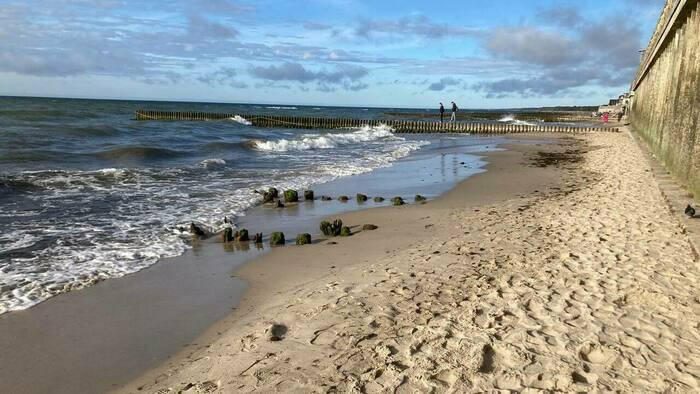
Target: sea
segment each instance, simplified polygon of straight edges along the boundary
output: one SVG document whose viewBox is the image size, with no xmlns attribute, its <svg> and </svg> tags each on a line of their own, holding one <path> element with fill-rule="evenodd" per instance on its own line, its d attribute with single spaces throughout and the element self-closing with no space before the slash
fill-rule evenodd
<svg viewBox="0 0 700 394">
<path fill-rule="evenodd" d="M 435 111 L 431 109 L 356 108 L 308 106 L 123 101 L 41 98 L 0 97 L 0 314 L 30 307 L 54 295 L 141 270 L 163 258 L 180 255 L 190 248 L 190 236 L 181 230 L 193 222 L 211 232 L 221 231 L 226 225 L 224 218 L 234 222 L 260 203 L 261 197 L 256 191 L 270 187 L 301 190 L 338 179 L 386 168 L 416 152 L 441 147 L 445 139 L 423 134 L 394 134 L 392 128 L 382 125 L 333 130 L 310 130 L 258 128 L 240 116 L 220 121 L 136 121 L 133 114 L 140 108 L 168 111 L 189 111 L 385 119 L 400 116 L 400 112 Z M 468 144 L 473 151 L 480 150 L 478 141 Z M 443 138 L 471 138 L 464 135 Z"/>
</svg>

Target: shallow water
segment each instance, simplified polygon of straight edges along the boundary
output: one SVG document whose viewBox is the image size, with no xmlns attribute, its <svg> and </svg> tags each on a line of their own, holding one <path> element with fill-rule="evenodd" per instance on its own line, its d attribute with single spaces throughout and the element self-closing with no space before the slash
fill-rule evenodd
<svg viewBox="0 0 700 394">
<path fill-rule="evenodd" d="M 213 232 L 225 228 L 224 216 L 240 223 L 248 210 L 259 203 L 260 197 L 254 190 L 268 187 L 304 189 L 340 178 L 389 167 L 396 161 L 418 151 L 459 147 L 463 152 L 483 150 L 495 141 L 466 136 L 394 135 L 388 127 L 367 127 L 345 130 L 320 130 L 266 129 L 251 127 L 242 119 L 212 122 L 140 122 L 132 119 L 136 108 L 242 113 L 280 113 L 368 118 L 382 118 L 387 109 L 300 107 L 265 105 L 239 105 L 19 98 L 0 98 L 0 313 L 27 308 L 55 294 L 86 286 L 103 279 L 122 276 L 152 265 L 161 258 L 182 254 L 188 247 L 189 236 L 179 229 L 193 222 Z M 372 182 L 358 181 L 357 186 L 343 194 L 372 193 Z M 469 156 L 461 159 L 464 171 L 476 171 L 477 158 Z M 404 198 L 413 198 L 410 184 L 404 190 Z M 427 178 L 431 175 L 417 171 L 411 176 Z M 445 188 L 436 186 L 434 196 Z"/>
</svg>

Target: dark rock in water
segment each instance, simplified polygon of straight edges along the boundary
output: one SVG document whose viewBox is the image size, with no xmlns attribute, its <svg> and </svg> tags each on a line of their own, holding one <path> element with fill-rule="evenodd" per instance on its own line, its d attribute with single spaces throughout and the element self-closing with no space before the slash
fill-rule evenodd
<svg viewBox="0 0 700 394">
<path fill-rule="evenodd" d="M 242 230 L 236 231 L 235 236 L 234 235 L 236 241 L 242 242 L 249 241 L 249 233 L 247 229 L 240 229 Z"/>
<path fill-rule="evenodd" d="M 276 202 L 275 207 L 278 208 L 284 208 L 285 206 L 280 200 L 276 200 Z"/>
<path fill-rule="evenodd" d="M 323 201 L 331 201 L 332 199 L 332 197 L 328 196 L 322 196 L 321 199 Z"/>
<path fill-rule="evenodd" d="M 284 245 L 285 243 L 285 238 L 283 233 L 281 232 L 273 232 L 270 237 L 270 244 L 271 246 Z"/>
<path fill-rule="evenodd" d="M 284 339 L 288 330 L 288 329 L 285 325 L 279 324 L 273 324 L 267 331 L 269 338 L 270 341 L 280 341 Z"/>
<path fill-rule="evenodd" d="M 274 202 L 276 197 L 275 197 L 269 192 L 263 192 L 262 195 L 263 196 L 262 199 L 264 204 L 267 203 L 272 203 Z"/>
<path fill-rule="evenodd" d="M 353 235 L 351 229 L 347 226 L 343 226 L 341 229 L 340 234 L 338 234 L 342 237 L 349 236 Z"/>
<path fill-rule="evenodd" d="M 205 231 L 203 230 L 195 224 L 193 223 L 191 223 L 189 229 L 191 234 L 195 235 L 196 236 L 202 237 L 206 235 Z"/>
<path fill-rule="evenodd" d="M 421 195 L 416 195 L 415 198 L 415 202 L 419 202 L 426 201 L 427 199 L 427 198 Z"/>
<path fill-rule="evenodd" d="M 262 233 L 256 233 L 254 236 L 254 243 L 257 244 L 262 244 L 263 242 L 263 238 Z"/>
<path fill-rule="evenodd" d="M 299 198 L 298 197 L 298 192 L 294 190 L 285 190 L 284 193 L 285 202 L 287 203 L 294 202 L 298 202 Z"/>
<path fill-rule="evenodd" d="M 338 219 L 332 223 L 325 221 L 321 222 L 320 229 L 325 236 L 331 237 L 340 235 L 341 230 L 343 226 L 343 221 Z"/>
<path fill-rule="evenodd" d="M 308 190 L 304 191 L 304 196 L 305 200 L 310 201 L 314 200 L 314 192 L 311 190 Z"/>
<path fill-rule="evenodd" d="M 339 201 L 343 202 L 347 202 L 349 199 L 349 197 L 344 195 L 343 196 L 339 196 L 338 199 Z"/>
<path fill-rule="evenodd" d="M 319 227 L 322 233 L 326 236 L 332 236 L 332 232 L 333 232 L 331 227 L 332 225 L 331 223 L 326 221 L 322 221 Z"/>
<path fill-rule="evenodd" d="M 374 197 L 374 202 L 379 203 L 383 202 L 384 201 L 386 200 L 382 197 L 376 196 L 378 197 Z"/>
<path fill-rule="evenodd" d="M 225 229 L 222 235 L 222 239 L 224 243 L 232 242 L 234 240 L 234 236 L 233 229 L 230 227 L 229 227 Z"/>
<path fill-rule="evenodd" d="M 261 192 L 257 191 L 255 192 L 262 194 L 263 198 L 263 203 L 272 203 L 276 200 L 275 199 L 279 197 L 279 192 L 276 188 L 272 187 L 265 192 Z"/>
<path fill-rule="evenodd" d="M 303 233 L 305 234 L 301 234 L 297 235 L 296 240 L 296 245 L 304 245 L 311 244 L 311 235 L 307 233 Z"/>
<path fill-rule="evenodd" d="M 400 198 L 399 196 L 392 198 L 391 201 L 394 206 L 398 206 L 406 204 L 405 203 L 401 196 Z"/>
<path fill-rule="evenodd" d="M 365 224 L 364 226 L 363 224 L 362 230 L 366 231 L 370 231 L 375 230 L 379 227 L 373 224 Z"/>
<path fill-rule="evenodd" d="M 356 196 L 356 200 L 359 202 L 365 202 L 369 199 L 368 198 L 366 195 L 358 193 Z"/>
</svg>

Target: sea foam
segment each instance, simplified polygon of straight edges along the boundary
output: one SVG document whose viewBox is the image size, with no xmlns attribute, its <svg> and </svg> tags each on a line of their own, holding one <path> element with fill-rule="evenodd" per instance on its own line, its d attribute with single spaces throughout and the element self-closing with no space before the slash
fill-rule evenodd
<svg viewBox="0 0 700 394">
<path fill-rule="evenodd" d="M 239 115 L 235 115 L 234 117 L 229 118 L 229 120 L 231 120 L 240 124 L 249 126 L 253 123 Z"/>
<path fill-rule="evenodd" d="M 317 149 L 328 149 L 337 147 L 340 145 L 372 141 L 384 138 L 395 137 L 392 128 L 383 124 L 376 126 L 363 126 L 358 130 L 347 133 L 326 133 L 321 135 L 315 134 L 307 134 L 295 139 L 284 139 L 268 141 L 255 140 L 251 142 L 253 148 L 261 151 L 278 152 L 297 151 Z"/>
<path fill-rule="evenodd" d="M 535 126 L 536 124 L 535 123 L 521 120 L 518 120 L 514 114 L 509 114 L 501 117 L 498 121 L 503 123 L 507 123 L 517 125 L 531 126 Z"/>
</svg>

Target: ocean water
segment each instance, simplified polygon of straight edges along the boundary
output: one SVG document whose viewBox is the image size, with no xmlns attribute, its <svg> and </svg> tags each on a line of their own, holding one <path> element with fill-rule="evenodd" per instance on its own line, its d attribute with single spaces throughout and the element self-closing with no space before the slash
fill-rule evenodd
<svg viewBox="0 0 700 394">
<path fill-rule="evenodd" d="M 236 220 L 261 201 L 255 190 L 269 187 L 302 189 L 317 184 L 386 167 L 418 150 L 429 149 L 433 141 L 426 135 L 394 135 L 389 127 L 383 126 L 338 130 L 258 129 L 239 116 L 226 121 L 196 122 L 145 122 L 132 120 L 136 108 L 242 113 L 286 113 L 302 116 L 337 116 L 381 119 L 388 109 L 251 105 L 19 98 L 0 98 L 0 313 L 27 308 L 56 294 L 83 287 L 104 279 L 118 277 L 148 267 L 161 258 L 182 254 L 188 247 L 189 236 L 179 228 L 193 222 L 213 232 L 225 228 L 224 217 Z"/>
</svg>

